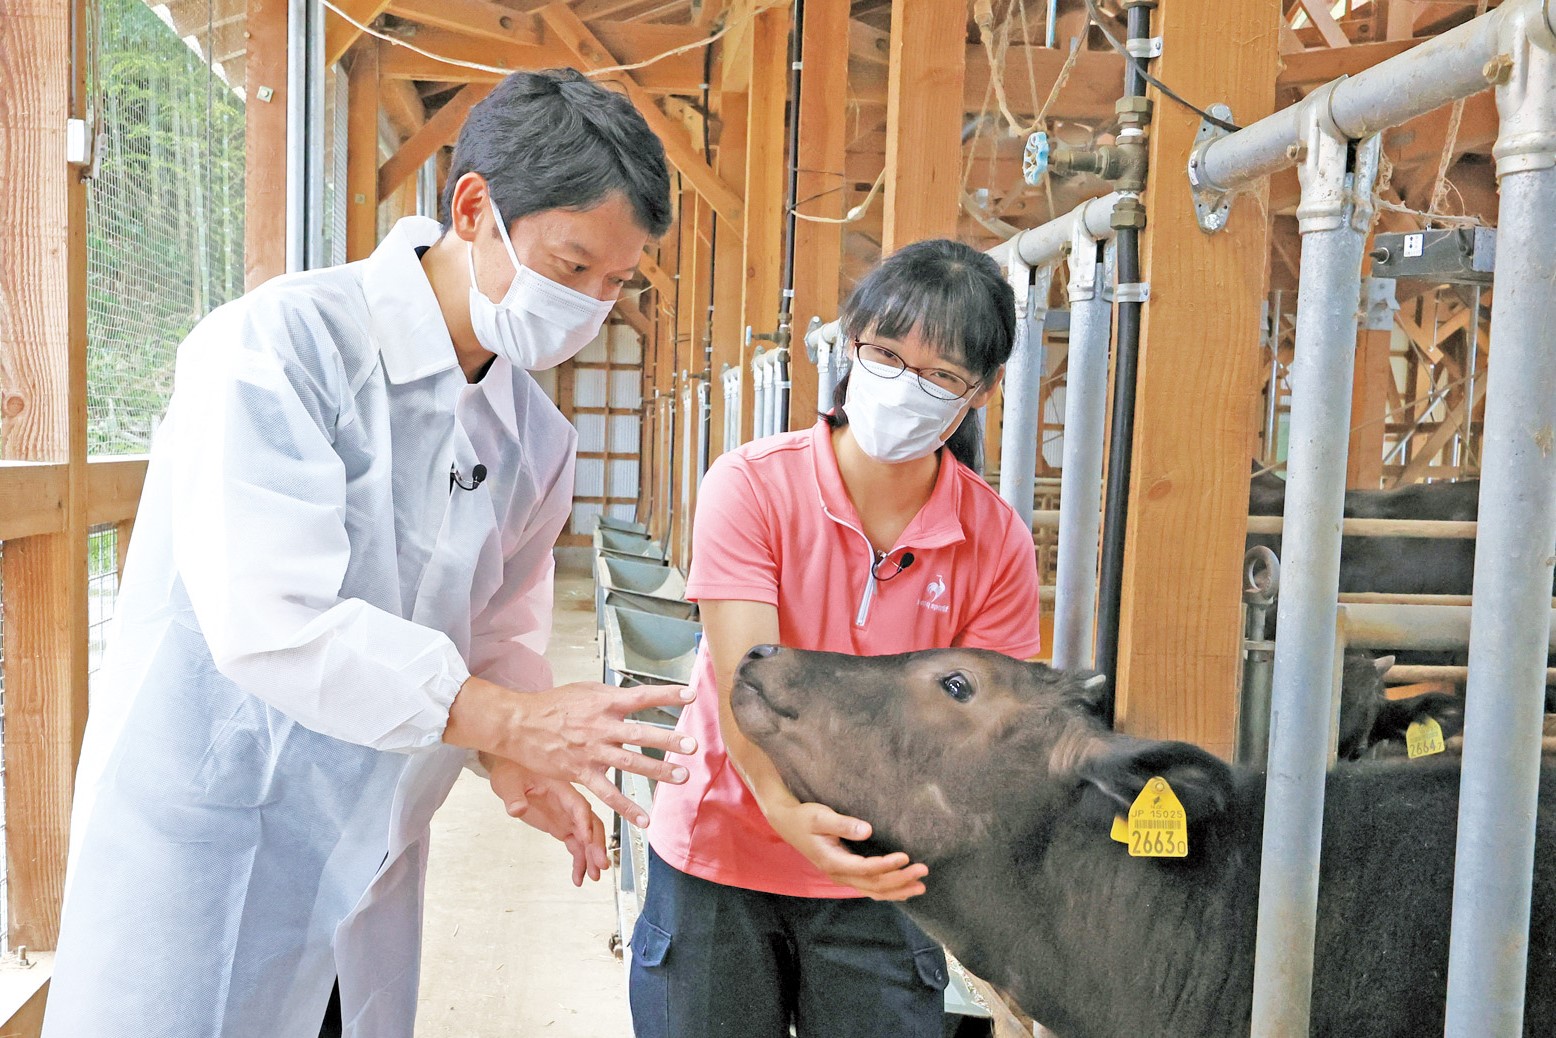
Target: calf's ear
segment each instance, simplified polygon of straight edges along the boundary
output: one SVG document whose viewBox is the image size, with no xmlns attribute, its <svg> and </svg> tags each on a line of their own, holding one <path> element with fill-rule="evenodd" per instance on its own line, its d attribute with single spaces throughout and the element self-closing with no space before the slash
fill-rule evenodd
<svg viewBox="0 0 1556 1038">
<path fill-rule="evenodd" d="M 1370 734 L 1370 742 L 1374 743 L 1405 739 L 1407 730 L 1412 723 L 1431 717 L 1439 722 L 1445 737 L 1461 734 L 1464 726 L 1464 703 L 1458 696 L 1445 693 L 1427 693 L 1401 700 L 1385 701 L 1381 704 Z"/>
<path fill-rule="evenodd" d="M 1108 750 L 1085 761 L 1078 770 L 1079 778 L 1099 793 L 1113 814 L 1126 814 L 1148 781 L 1156 775 L 1166 779 L 1183 806 L 1191 824 L 1221 813 L 1231 799 L 1232 775 L 1227 763 L 1188 742 L 1117 740 Z"/>
</svg>

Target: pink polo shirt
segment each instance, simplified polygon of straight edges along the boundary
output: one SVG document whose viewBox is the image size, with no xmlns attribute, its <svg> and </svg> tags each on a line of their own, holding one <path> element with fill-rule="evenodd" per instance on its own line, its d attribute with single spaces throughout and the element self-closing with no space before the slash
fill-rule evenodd
<svg viewBox="0 0 1556 1038">
<path fill-rule="evenodd" d="M 883 655 L 938 647 L 975 646 L 1029 659 L 1039 652 L 1039 589 L 1032 535 L 984 480 L 945 452 L 930 499 L 908 526 L 881 572 L 889 576 L 906 550 L 915 561 L 898 575 L 868 587 L 873 552 L 843 484 L 826 422 L 809 429 L 758 440 L 718 459 L 699 489 L 688 597 L 693 600 L 748 600 L 777 606 L 781 644 L 858 655 Z M 683 872 L 728 885 L 791 896 L 854 897 L 860 892 L 832 883 L 774 832 L 730 762 L 719 730 L 717 691 L 709 646 L 703 642 L 690 683 L 699 696 L 683 713 L 679 728 L 695 736 L 702 752 L 684 760 L 691 774 L 685 785 L 659 785 L 648 840 L 666 862 Z"/>
</svg>

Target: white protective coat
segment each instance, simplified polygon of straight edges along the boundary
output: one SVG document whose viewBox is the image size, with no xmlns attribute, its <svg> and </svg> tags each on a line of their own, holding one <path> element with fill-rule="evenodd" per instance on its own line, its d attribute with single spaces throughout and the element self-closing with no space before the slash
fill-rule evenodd
<svg viewBox="0 0 1556 1038">
<path fill-rule="evenodd" d="M 78 779 L 64 917 L 44 1032 L 50 1038 L 314 1038 L 338 973 L 346 1035 L 364 1038 L 411 1036 L 417 1001 L 422 893 L 431 818 L 470 755 L 441 742 L 451 700 L 471 672 L 518 690 L 551 687 L 544 651 L 552 617 L 552 545 L 570 513 L 576 433 L 526 373 L 497 358 L 481 382 L 468 385 L 415 250 L 438 239 L 435 221 L 404 219 L 367 261 L 278 279 L 209 315 L 180 347 L 171 408 L 156 437 L 105 666 L 94 689 Z M 450 464 L 468 481 L 477 462 L 489 473 L 476 490 L 450 490 Z"/>
</svg>

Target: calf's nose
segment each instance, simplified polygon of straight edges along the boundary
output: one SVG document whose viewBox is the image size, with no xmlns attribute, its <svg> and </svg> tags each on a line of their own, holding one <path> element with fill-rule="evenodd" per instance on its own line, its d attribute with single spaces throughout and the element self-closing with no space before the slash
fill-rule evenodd
<svg viewBox="0 0 1556 1038">
<path fill-rule="evenodd" d="M 747 659 L 755 660 L 768 658 L 777 654 L 780 650 L 780 646 L 769 644 L 762 644 L 753 647 L 747 654 Z"/>
</svg>

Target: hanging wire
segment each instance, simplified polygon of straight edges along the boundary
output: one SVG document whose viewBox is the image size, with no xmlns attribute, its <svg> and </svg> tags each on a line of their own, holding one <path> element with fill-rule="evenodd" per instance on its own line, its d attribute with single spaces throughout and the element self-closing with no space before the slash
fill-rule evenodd
<svg viewBox="0 0 1556 1038">
<path fill-rule="evenodd" d="M 1241 127 L 1231 122 L 1217 118 L 1188 101 L 1146 70 L 1146 60 L 1131 55 L 1106 26 L 1094 0 L 1084 0 L 1090 21 L 1097 27 L 1111 47 L 1123 57 L 1126 62 L 1132 62 L 1143 79 L 1179 105 L 1197 114 L 1212 125 L 1230 132 L 1237 132 Z"/>
<path fill-rule="evenodd" d="M 405 39 L 371 27 L 350 15 L 330 0 L 321 0 L 324 6 L 360 31 L 396 46 L 402 47 L 422 56 L 442 63 L 505 76 L 520 70 L 448 57 L 419 47 Z M 598 76 L 641 69 L 668 58 L 709 46 L 739 26 L 753 19 L 766 8 L 754 6 L 747 13 L 726 23 L 722 28 L 702 39 L 669 50 L 638 62 L 622 64 L 584 71 L 587 76 Z"/>
<path fill-rule="evenodd" d="M 883 184 L 885 177 L 885 169 L 876 179 L 865 198 L 842 218 L 824 217 L 805 214 L 798 212 L 797 207 L 790 210 L 796 219 L 821 224 L 846 225 L 857 221 L 866 215 L 873 201 Z"/>
</svg>

